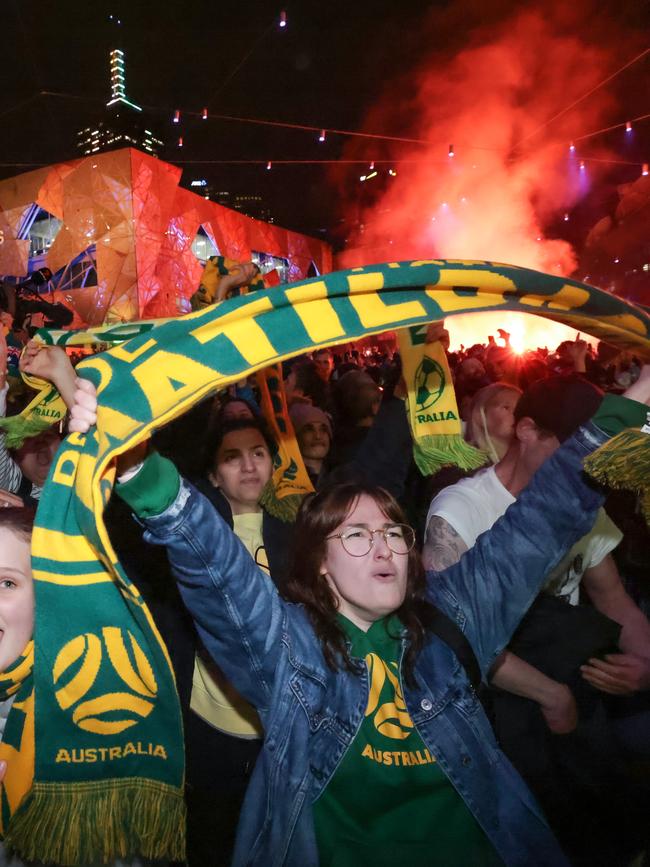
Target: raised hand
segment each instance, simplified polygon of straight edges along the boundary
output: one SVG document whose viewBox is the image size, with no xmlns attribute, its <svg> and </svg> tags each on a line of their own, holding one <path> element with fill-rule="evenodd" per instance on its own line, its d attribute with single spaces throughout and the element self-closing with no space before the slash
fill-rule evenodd
<svg viewBox="0 0 650 867">
<path fill-rule="evenodd" d="M 72 406 L 70 408 L 70 413 L 69 430 L 72 432 L 86 433 L 97 421 L 97 396 L 95 386 L 89 380 L 78 378 L 76 384 Z"/>
<path fill-rule="evenodd" d="M 26 345 L 20 359 L 20 370 L 50 382 L 55 385 L 68 407 L 72 406 L 75 387 L 77 378 L 71 363 L 65 351 L 62 347 L 46 345 L 31 339 Z"/>
</svg>

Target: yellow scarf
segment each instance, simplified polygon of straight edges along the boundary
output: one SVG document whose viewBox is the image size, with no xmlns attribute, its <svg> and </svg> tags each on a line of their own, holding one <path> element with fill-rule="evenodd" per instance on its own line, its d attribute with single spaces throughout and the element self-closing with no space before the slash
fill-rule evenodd
<svg viewBox="0 0 650 867">
<path fill-rule="evenodd" d="M 29 387 L 37 391 L 36 395 L 20 414 L 0 419 L 0 429 L 4 430 L 6 435 L 5 440 L 7 448 L 19 448 L 27 438 L 33 437 L 49 429 L 52 425 L 60 423 L 65 418 L 67 411 L 65 403 L 52 383 L 26 373 L 22 372 L 22 378 Z"/>
<path fill-rule="evenodd" d="M 398 338 L 403 371 L 408 391 L 407 412 L 413 440 L 414 459 L 422 475 L 432 475 L 443 466 L 452 464 L 464 469 L 474 469 L 486 463 L 486 455 L 463 440 L 460 418 L 451 375 L 444 348 L 440 342 L 426 343 L 427 325 L 403 329 L 398 332 Z"/>
<path fill-rule="evenodd" d="M 5 760 L 12 773 L 6 775 L 2 792 L 2 803 L 0 811 L 0 833 L 3 837 L 10 818 L 32 786 L 35 762 L 35 736 L 33 668 L 34 660 L 34 642 L 30 641 L 21 655 L 8 670 L 0 674 L 0 700 L 5 700 L 11 696 L 15 696 L 12 708 L 12 712 L 7 721 L 0 749 L 0 760 Z"/>
<path fill-rule="evenodd" d="M 262 496 L 261 503 L 270 513 L 284 521 L 289 522 L 293 521 L 304 496 L 314 490 L 305 467 L 289 415 L 282 377 L 282 367 L 280 363 L 257 372 L 257 380 L 261 396 L 261 406 L 264 417 L 269 425 L 278 445 L 278 451 L 274 459 L 273 475 Z"/>
</svg>

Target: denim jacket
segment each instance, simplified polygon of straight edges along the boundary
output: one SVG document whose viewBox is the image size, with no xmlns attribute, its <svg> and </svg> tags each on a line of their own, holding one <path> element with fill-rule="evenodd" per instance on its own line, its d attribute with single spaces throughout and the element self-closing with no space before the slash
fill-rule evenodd
<svg viewBox="0 0 650 867">
<path fill-rule="evenodd" d="M 353 672 L 330 670 L 303 606 L 284 601 L 202 494 L 183 481 L 176 499 L 163 514 L 145 520 L 148 541 L 166 546 L 182 595 L 206 647 L 235 686 L 258 710 L 265 729 L 264 745 L 251 779 L 240 820 L 233 864 L 260 867 L 317 867 L 318 861 L 311 807 L 328 783 L 358 731 L 367 705 L 369 686 L 365 664 Z M 484 675 L 507 643 L 547 575 L 566 550 L 590 528 L 603 497 L 582 478 L 581 460 L 608 438 L 593 423 L 582 428 L 548 460 L 516 502 L 458 563 L 442 572 L 427 574 L 427 591 L 432 601 L 456 621 L 471 643 Z M 454 653 L 438 638 L 431 634 L 415 664 L 415 686 L 403 685 L 405 702 L 416 729 L 507 865 L 555 867 L 568 864 L 529 790 L 498 747 L 490 725 Z"/>
</svg>

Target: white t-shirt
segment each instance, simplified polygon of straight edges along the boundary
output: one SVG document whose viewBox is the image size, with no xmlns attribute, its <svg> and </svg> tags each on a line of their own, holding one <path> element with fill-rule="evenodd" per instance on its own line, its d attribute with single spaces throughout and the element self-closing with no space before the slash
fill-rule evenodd
<svg viewBox="0 0 650 867">
<path fill-rule="evenodd" d="M 460 536 L 468 549 L 474 545 L 479 535 L 487 531 L 515 500 L 497 477 L 494 466 L 480 471 L 474 475 L 442 490 L 432 501 L 427 516 L 427 527 L 432 516 L 442 517 Z M 598 512 L 594 527 L 572 547 L 548 577 L 544 590 L 554 595 L 564 597 L 573 605 L 579 602 L 579 585 L 585 570 L 597 565 L 619 544 L 622 538 L 621 532 L 601 508 Z"/>
</svg>

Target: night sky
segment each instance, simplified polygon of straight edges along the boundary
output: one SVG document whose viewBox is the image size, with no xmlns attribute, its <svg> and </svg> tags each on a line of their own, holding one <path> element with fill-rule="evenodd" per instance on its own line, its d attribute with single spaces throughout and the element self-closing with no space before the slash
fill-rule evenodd
<svg viewBox="0 0 650 867">
<path fill-rule="evenodd" d="M 0 100 L 4 133 L 0 145 L 0 163 L 49 163 L 77 156 L 73 146 L 75 131 L 98 117 L 108 97 L 108 49 L 119 45 L 126 53 L 126 94 L 139 105 L 160 110 L 150 112 L 151 121 L 169 146 L 160 155 L 169 161 L 223 159 L 337 159 L 344 139 L 330 136 L 323 145 L 309 132 L 287 132 L 263 127 L 187 118 L 178 128 L 170 122 L 174 107 L 198 111 L 206 104 L 215 112 L 354 130 L 390 69 L 406 64 L 418 40 L 417 20 L 432 4 L 421 0 L 405 2 L 316 2 L 308 0 L 286 4 L 245 0 L 221 4 L 199 0 L 191 2 L 79 2 L 59 0 L 55 3 L 9 1 L 5 5 L 5 33 L 15 37 L 4 41 L 4 80 Z M 336 208 L 322 167 L 294 167 L 268 172 L 261 168 L 186 166 L 187 175 L 206 177 L 219 189 L 263 194 L 280 224 L 316 233 L 336 219 Z M 43 90 L 75 95 L 80 99 L 38 98 L 11 112 L 7 109 Z M 279 13 L 285 7 L 289 26 L 278 29 Z M 1 166 L 3 177 L 25 169 Z M 174 146 L 180 132 L 185 137 L 182 153 Z M 120 29 L 110 23 L 109 13 L 123 20 Z M 250 56 L 236 74 L 226 81 L 250 50 Z"/>
<path fill-rule="evenodd" d="M 29 169 L 31 164 L 47 164 L 79 156 L 74 147 L 75 131 L 100 117 L 109 94 L 108 50 L 120 46 L 126 53 L 126 94 L 147 110 L 148 119 L 168 145 L 159 156 L 184 167 L 184 185 L 193 177 L 205 177 L 215 189 L 261 194 L 279 224 L 327 239 L 341 240 L 344 198 L 355 195 L 358 169 L 334 170 L 320 166 L 250 167 L 188 163 L 192 161 L 247 159 L 260 160 L 338 158 L 345 154 L 346 139 L 329 134 L 321 145 L 313 133 L 186 117 L 180 127 L 170 123 L 174 108 L 238 115 L 341 129 L 369 128 L 367 115 L 375 102 L 428 56 L 442 63 L 465 45 L 475 25 L 504 16 L 522 4 L 509 2 L 432 3 L 425 0 L 382 0 L 263 2 L 248 0 L 226 3 L 131 0 L 81 2 L 4 0 L 3 7 L 3 80 L 0 92 L 0 177 L 7 177 Z M 588 21 L 587 38 L 605 39 L 613 19 L 641 43 L 650 23 L 650 3 L 636 0 L 598 2 Z M 581 219 L 565 229 L 577 244 L 588 228 L 613 207 L 617 186 L 632 179 L 624 169 L 610 174 L 576 212 Z M 617 85 L 613 116 L 650 111 L 649 64 L 647 60 Z M 399 90 L 395 90 L 395 119 L 384 113 L 382 134 L 414 134 L 413 120 L 400 110 Z M 638 159 L 649 142 L 650 121 L 637 134 Z M 372 154 L 371 148 L 356 140 L 354 155 Z M 621 45 L 620 57 L 631 56 L 637 47 Z M 282 30 L 277 25 L 283 7 L 289 24 Z M 37 97 L 44 90 L 76 97 Z M 182 152 L 175 146 L 179 133 L 185 138 Z M 109 21 L 109 13 L 123 22 L 119 28 Z M 638 219 L 648 220 L 647 206 Z"/>
</svg>

